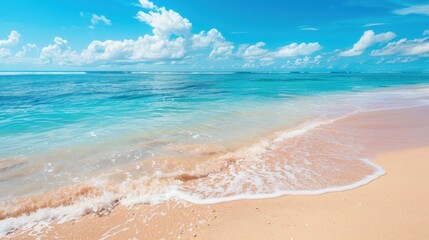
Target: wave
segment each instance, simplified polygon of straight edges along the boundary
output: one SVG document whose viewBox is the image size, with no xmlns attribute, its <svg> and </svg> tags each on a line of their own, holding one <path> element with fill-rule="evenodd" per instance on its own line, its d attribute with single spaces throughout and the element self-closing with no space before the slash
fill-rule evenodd
<svg viewBox="0 0 429 240">
<path fill-rule="evenodd" d="M 312 195 L 351 189 L 364 185 L 384 174 L 382 168 L 366 159 L 359 158 L 359 151 L 346 132 L 339 134 L 331 129 L 333 123 L 346 117 L 320 120 L 308 122 L 296 128 L 276 134 L 274 137 L 262 140 L 254 145 L 226 153 L 221 149 L 214 147 L 190 146 L 200 151 L 207 152 L 207 159 L 186 166 L 180 161 L 162 159 L 160 162 L 142 163 L 143 166 L 159 164 L 151 175 L 140 175 L 128 169 L 146 169 L 137 164 L 124 169 L 117 174 L 108 174 L 81 185 L 76 185 L 38 196 L 33 196 L 7 203 L 0 204 L 0 238 L 17 229 L 29 229 L 35 226 L 45 226 L 54 221 L 61 223 L 79 218 L 90 213 L 104 214 L 109 212 L 118 204 L 129 206 L 144 203 L 154 204 L 169 200 L 190 202 L 197 204 L 209 204 L 246 199 L 256 199 L 271 198 L 286 195 Z M 179 150 L 184 148 L 189 150 L 188 146 L 176 146 Z M 173 165 L 173 169 L 166 167 Z"/>
</svg>

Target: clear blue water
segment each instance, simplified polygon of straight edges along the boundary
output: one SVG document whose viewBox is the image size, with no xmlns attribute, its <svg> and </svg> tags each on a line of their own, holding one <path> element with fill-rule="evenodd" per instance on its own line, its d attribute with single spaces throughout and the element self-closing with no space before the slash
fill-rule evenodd
<svg viewBox="0 0 429 240">
<path fill-rule="evenodd" d="M 89 73 L 85 74 L 47 75 L 0 75 L 0 157 L 9 157 L 29 154 L 51 148 L 78 142 L 91 142 L 92 136 L 102 136 L 106 139 L 133 134 L 151 137 L 154 133 L 175 134 L 186 125 L 209 125 L 214 128 L 230 120 L 233 125 L 233 119 L 228 119 L 226 115 L 242 111 L 244 109 L 262 107 L 273 102 L 284 101 L 301 96 L 321 96 L 335 92 L 356 92 L 374 89 L 425 83 L 429 82 L 428 74 L 411 73 L 397 74 L 258 74 L 251 73 L 223 74 L 145 74 L 115 73 Z"/>
<path fill-rule="evenodd" d="M 174 199 L 181 199 L 201 203 L 210 203 L 230 199 L 273 197 L 296 191 L 326 192 L 332 187 L 348 188 L 329 175 L 341 166 L 329 164 L 329 158 L 333 157 L 340 161 L 354 161 L 359 155 L 359 147 L 347 133 L 337 138 L 324 137 L 325 132 L 310 133 L 320 125 L 356 112 L 429 104 L 429 74 L 419 73 L 371 74 L 357 73 L 323 73 L 319 74 L 269 73 L 167 73 L 82 72 L 78 73 L 0 73 L 0 214 L 3 209 L 20 211 L 20 204 L 1 204 L 11 200 L 53 191 L 64 186 L 87 184 L 94 186 L 103 194 L 98 200 L 82 198 L 76 208 L 75 217 L 95 209 L 104 209 L 117 201 L 126 204 Z M 32 226 L 34 219 L 30 216 L 20 220 L 8 219 L 0 221 L 0 236 L 16 226 Z M 39 214 L 40 219 L 48 221 L 67 216 L 75 211 L 44 209 Z M 206 177 L 190 183 L 179 181 L 175 177 L 188 172 Z M 227 166 L 231 156 L 239 160 L 228 167 L 229 171 L 213 170 L 213 166 Z M 378 169 L 370 176 L 361 176 L 363 182 L 350 185 L 356 186 L 379 176 L 382 171 Z M 324 142 L 325 149 L 316 148 L 318 152 L 314 156 L 314 143 Z M 58 197 L 54 194 L 43 200 L 48 202 Z M 367 162 L 359 162 L 364 167 L 375 167 Z M 348 165 L 344 164 L 341 171 L 349 171 Z M 27 209 L 24 201 L 23 209 Z"/>
<path fill-rule="evenodd" d="M 190 154 L 170 150 L 173 144 L 214 144 L 230 150 L 256 142 L 262 137 L 282 129 L 294 127 L 306 121 L 323 117 L 330 117 L 364 109 L 379 104 L 389 108 L 390 102 L 395 107 L 395 99 L 405 99 L 415 95 L 415 89 L 429 83 L 429 75 L 420 73 L 386 74 L 326 74 L 234 73 L 217 74 L 155 73 L 89 72 L 85 74 L 0 74 L 0 161 L 6 162 L 17 158 L 25 162 L 3 171 L 0 184 L 10 191 L 0 197 L 20 195 L 28 192 L 32 185 L 27 182 L 38 182 L 40 192 L 99 174 L 106 170 L 134 162 L 160 157 L 196 157 Z"/>
</svg>

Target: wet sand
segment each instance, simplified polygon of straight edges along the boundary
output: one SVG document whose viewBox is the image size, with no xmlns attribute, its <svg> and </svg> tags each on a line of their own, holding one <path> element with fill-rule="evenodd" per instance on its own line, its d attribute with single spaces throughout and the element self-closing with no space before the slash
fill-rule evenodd
<svg viewBox="0 0 429 240">
<path fill-rule="evenodd" d="M 33 239 L 36 235 L 48 239 L 58 238 L 65 239 L 219 239 L 429 239 L 429 192 L 426 185 L 429 181 L 429 107 L 418 107 L 408 109 L 392 110 L 360 114 L 338 121 L 336 127 L 354 130 L 355 135 L 374 157 L 373 162 L 384 168 L 386 175 L 364 186 L 352 190 L 313 196 L 285 196 L 277 198 L 260 200 L 245 200 L 209 205 L 170 202 L 157 205 L 139 205 L 129 208 L 118 206 L 111 212 L 103 212 L 88 215 L 79 220 L 62 224 L 53 224 L 40 232 L 17 232 L 7 237 L 13 239 Z"/>
</svg>

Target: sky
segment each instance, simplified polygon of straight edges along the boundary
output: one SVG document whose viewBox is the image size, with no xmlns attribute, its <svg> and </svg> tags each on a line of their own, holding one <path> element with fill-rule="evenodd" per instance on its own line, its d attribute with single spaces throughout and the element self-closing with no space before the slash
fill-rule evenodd
<svg viewBox="0 0 429 240">
<path fill-rule="evenodd" d="M 303 0 L 297 1 L 261 0 L 153 0 L 43 0 L 34 1 L 22 0 L 0 0 L 0 71 L 35 71 L 39 70 L 94 71 L 283 71 L 357 71 L 366 72 L 429 71 L 429 1 L 417 0 Z"/>
</svg>

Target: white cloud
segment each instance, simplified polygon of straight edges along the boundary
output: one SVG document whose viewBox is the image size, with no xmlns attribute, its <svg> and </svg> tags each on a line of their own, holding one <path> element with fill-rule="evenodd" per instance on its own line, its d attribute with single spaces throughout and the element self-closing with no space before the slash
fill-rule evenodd
<svg viewBox="0 0 429 240">
<path fill-rule="evenodd" d="M 298 30 L 307 31 L 317 31 L 320 29 L 313 27 L 302 26 L 298 28 L 300 29 Z"/>
<path fill-rule="evenodd" d="M 294 43 L 284 46 L 280 48 L 275 52 L 273 54 L 274 57 L 282 58 L 291 57 L 301 56 L 310 55 L 317 51 L 321 50 L 322 46 L 317 42 L 313 42 L 311 43 L 299 43 L 301 44 Z"/>
<path fill-rule="evenodd" d="M 320 55 L 318 55 L 314 57 L 307 56 L 299 58 L 297 58 L 293 60 L 289 60 L 284 64 L 280 67 L 283 68 L 297 68 L 308 67 L 312 68 L 317 66 L 320 65 L 321 61 L 323 57 Z"/>
<path fill-rule="evenodd" d="M 7 39 L 3 40 L 0 40 L 0 47 L 7 47 L 12 46 L 18 43 L 21 35 L 16 31 L 14 30 L 12 30 Z"/>
<path fill-rule="evenodd" d="M 146 62 L 160 60 L 169 60 L 182 58 L 186 55 L 185 42 L 184 38 L 177 38 L 173 40 L 164 39 L 156 35 L 147 35 L 140 37 L 136 40 L 128 40 L 118 41 L 108 40 L 103 42 L 94 40 L 82 54 L 82 59 L 89 63 L 100 61 L 115 62 L 124 62 L 128 61 L 137 62 Z"/>
<path fill-rule="evenodd" d="M 140 0 L 140 7 L 154 10 L 147 12 L 139 11 L 136 17 L 139 21 L 146 23 L 153 28 L 153 35 L 148 34 L 141 36 L 136 40 L 131 39 L 127 39 L 119 41 L 115 40 L 99 41 L 98 40 L 91 42 L 87 48 L 81 54 L 81 59 L 87 63 L 106 62 L 106 63 L 157 62 L 161 62 L 177 60 L 185 57 L 187 52 L 186 39 L 181 36 L 186 36 L 190 33 L 192 26 L 188 19 L 184 18 L 178 13 L 172 10 L 167 10 L 163 7 L 159 8 L 151 2 L 146 0 Z M 181 37 L 171 38 L 172 34 Z"/>
<path fill-rule="evenodd" d="M 377 50 L 372 51 L 372 56 L 376 56 L 397 55 L 395 54 L 406 56 L 428 56 L 429 52 L 429 39 L 428 37 L 426 38 L 416 39 L 412 40 L 408 40 L 405 38 L 398 41 L 387 44 L 384 48 Z"/>
<path fill-rule="evenodd" d="M 417 5 L 401 9 L 398 9 L 394 11 L 395 14 L 402 15 L 416 14 L 429 15 L 429 4 L 425 4 L 427 5 Z"/>
<path fill-rule="evenodd" d="M 423 32 L 423 36 L 429 35 L 429 30 L 426 30 Z"/>
<path fill-rule="evenodd" d="M 80 63 L 80 59 L 78 54 L 74 51 L 72 51 L 68 44 L 67 40 L 63 39 L 59 37 L 55 37 L 54 42 L 54 44 L 51 44 L 46 47 L 42 48 L 40 56 L 40 61 L 45 64 L 50 64 L 67 65 L 71 64 L 75 65 L 79 65 Z"/>
<path fill-rule="evenodd" d="M 147 62 L 158 63 L 175 61 L 186 57 L 188 42 L 183 36 L 188 36 L 192 26 L 189 21 L 173 10 L 167 10 L 163 7 L 159 8 L 149 1 L 140 1 L 141 7 L 155 10 L 148 13 L 138 11 L 137 19 L 148 24 L 153 27 L 153 35 L 149 34 L 140 37 L 136 40 L 130 39 L 120 40 L 92 41 L 81 53 L 71 50 L 66 40 L 59 37 L 55 38 L 55 43 L 43 48 L 40 55 L 41 62 L 46 64 L 53 63 L 63 65 L 76 65 L 100 63 L 113 64 Z M 228 47 L 225 43 L 221 44 L 214 43 L 213 45 L 216 50 L 212 55 L 228 54 Z M 102 16 L 93 15 L 91 22 L 94 25 L 99 23 L 100 21 L 106 24 L 110 24 L 110 20 Z M 172 34 L 179 36 L 172 39 Z"/>
<path fill-rule="evenodd" d="M 133 55 L 131 57 L 132 60 L 142 61 L 161 60 L 159 59 L 166 60 L 180 59 L 186 56 L 186 52 L 185 39 L 180 37 L 173 40 L 165 39 L 161 37 L 156 35 L 152 36 L 148 35 L 143 36 L 145 37 L 139 37 L 137 41 L 135 42 Z"/>
<path fill-rule="evenodd" d="M 7 48 L 0 48 L 0 58 L 4 58 L 8 57 L 12 55 L 11 50 Z"/>
<path fill-rule="evenodd" d="M 100 15 L 92 14 L 91 21 L 91 26 L 90 24 L 89 28 L 94 29 L 96 25 L 98 25 L 100 23 L 104 23 L 106 25 L 111 25 L 111 20 L 110 20 L 103 15 Z"/>
<path fill-rule="evenodd" d="M 173 40 L 165 39 L 155 35 L 146 35 L 135 40 L 113 41 L 115 40 L 99 41 L 97 40 L 90 43 L 87 48 L 80 53 L 80 54 L 70 48 L 66 40 L 58 37 L 55 38 L 55 43 L 43 48 L 40 55 L 40 59 L 42 63 L 47 64 L 72 65 L 76 65 L 100 63 L 126 63 L 149 62 L 154 62 L 160 60 L 169 60 L 180 59 L 186 56 L 185 40 L 182 38 L 177 38 Z"/>
<path fill-rule="evenodd" d="M 192 46 L 194 49 L 205 48 L 217 42 L 224 42 L 225 40 L 221 33 L 216 29 L 212 29 L 206 33 L 205 31 L 202 31 L 198 34 L 194 34 L 191 38 Z"/>
<path fill-rule="evenodd" d="M 364 32 L 363 36 L 361 37 L 357 43 L 355 43 L 351 49 L 342 52 L 338 55 L 348 57 L 361 55 L 366 49 L 372 46 L 377 43 L 382 43 L 387 42 L 396 37 L 396 34 L 392 32 L 388 32 L 377 34 L 375 34 L 373 30 L 369 30 Z"/>
<path fill-rule="evenodd" d="M 147 0 L 139 0 L 140 4 L 141 7 L 147 9 L 155 9 L 159 8 L 152 2 Z"/>
<path fill-rule="evenodd" d="M 408 63 L 413 62 L 418 60 L 418 58 L 412 57 L 405 57 L 403 58 L 399 57 L 397 58 L 391 59 L 386 61 L 386 63 L 390 64 L 403 63 Z"/>
<path fill-rule="evenodd" d="M 132 55 L 134 48 L 135 40 L 112 41 L 114 40 L 101 41 L 95 40 L 88 45 L 87 49 L 84 50 L 81 55 L 82 59 L 86 59 L 89 62 L 93 62 L 111 60 L 129 59 Z"/>
<path fill-rule="evenodd" d="M 232 54 L 234 47 L 232 43 L 228 42 L 224 41 L 226 42 L 215 43 L 215 44 L 212 50 L 209 55 L 210 58 L 220 60 L 229 58 Z"/>
<path fill-rule="evenodd" d="M 251 66 L 261 66 L 267 63 L 272 64 L 275 59 L 282 58 L 292 58 L 299 59 L 296 57 L 303 56 L 307 56 L 313 54 L 313 53 L 322 49 L 322 47 L 318 42 L 312 43 L 293 43 L 282 47 L 274 51 L 270 51 L 263 48 L 266 44 L 263 42 L 259 42 L 253 45 L 241 45 L 236 55 L 239 57 L 244 59 L 248 62 L 252 62 L 259 61 L 259 64 L 246 64 L 247 68 Z M 288 60 L 289 63 L 291 60 Z"/>
<path fill-rule="evenodd" d="M 192 33 L 192 23 L 175 11 L 160 7 L 147 0 L 140 0 L 139 6 L 147 10 L 137 11 L 136 19 L 147 24 L 152 27 L 152 33 L 141 36 L 136 39 L 112 40 L 101 41 L 97 40 L 92 41 L 87 47 L 80 52 L 72 50 L 67 41 L 59 37 L 55 38 L 54 43 L 41 49 L 40 62 L 47 64 L 71 65 L 98 64 L 132 64 L 136 63 L 171 64 L 183 64 L 190 54 L 199 51 L 206 51 L 210 60 L 227 59 L 234 55 L 247 61 L 258 61 L 258 66 L 267 66 L 273 64 L 276 58 L 293 58 L 310 55 L 322 49 L 321 45 L 317 42 L 305 43 L 293 43 L 272 51 L 265 49 L 265 42 L 259 42 L 253 45 L 242 45 L 238 51 L 234 53 L 235 45 L 231 42 L 227 41 L 220 31 L 213 29 L 206 31 L 202 31 L 196 34 Z M 110 24 L 110 20 L 102 16 L 93 15 L 92 25 L 101 23 Z M 298 64 L 304 64 L 310 60 L 303 58 L 302 60 L 296 60 Z M 24 51 L 18 55 L 26 55 Z M 311 60 L 315 65 L 315 60 Z"/>
<path fill-rule="evenodd" d="M 250 69 L 259 67 L 258 65 L 253 62 L 248 62 L 244 63 L 241 67 L 241 68 Z"/>
<path fill-rule="evenodd" d="M 241 57 L 245 58 L 246 59 L 259 59 L 266 55 L 268 52 L 268 50 L 261 48 L 267 45 L 263 42 L 259 42 L 255 44 L 248 46 L 243 46 L 242 49 L 242 53 L 240 53 Z"/>
<path fill-rule="evenodd" d="M 203 48 L 212 47 L 212 51 L 210 52 L 209 57 L 213 59 L 225 59 L 230 57 L 235 46 L 230 42 L 226 41 L 220 32 L 216 29 L 212 29 L 207 32 L 203 31 L 198 34 L 194 34 L 191 38 L 192 48 L 195 49 L 199 49 Z"/>
<path fill-rule="evenodd" d="M 136 17 L 139 21 L 144 22 L 148 24 L 153 27 L 153 31 L 154 35 L 169 37 L 171 33 L 172 34 L 179 35 L 185 35 L 189 33 L 192 27 L 192 25 L 188 19 L 184 18 L 178 13 L 172 10 L 166 10 L 163 6 L 155 11 L 151 11 L 148 13 L 142 12 L 144 11 L 139 11 Z"/>
<path fill-rule="evenodd" d="M 365 27 L 370 27 L 379 26 L 386 25 L 386 23 L 369 23 L 362 26 Z"/>
<path fill-rule="evenodd" d="M 16 53 L 15 56 L 17 58 L 21 58 L 25 56 L 30 52 L 33 50 L 37 49 L 37 45 L 35 44 L 30 43 L 25 45 L 24 45 L 21 50 Z"/>
</svg>

